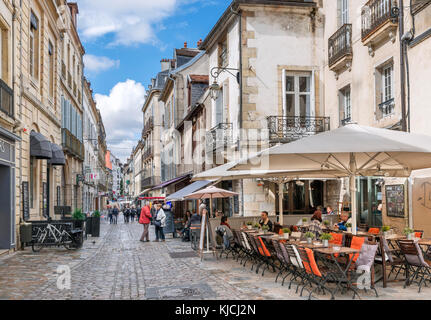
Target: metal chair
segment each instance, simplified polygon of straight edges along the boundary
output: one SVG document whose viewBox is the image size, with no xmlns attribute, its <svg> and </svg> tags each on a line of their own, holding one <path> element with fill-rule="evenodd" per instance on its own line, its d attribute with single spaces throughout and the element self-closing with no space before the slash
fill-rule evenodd
<svg viewBox="0 0 431 320">
<path fill-rule="evenodd" d="M 406 280 L 404 285 L 404 289 L 405 288 L 412 283 L 417 283 L 419 287 L 418 292 L 419 294 L 423 285 L 427 286 L 426 282 L 429 281 L 431 282 L 431 261 L 424 259 L 422 251 L 420 247 L 417 243 L 412 240 L 398 240 L 397 242 L 400 248 L 402 253 L 405 257 L 406 263 Z"/>
</svg>

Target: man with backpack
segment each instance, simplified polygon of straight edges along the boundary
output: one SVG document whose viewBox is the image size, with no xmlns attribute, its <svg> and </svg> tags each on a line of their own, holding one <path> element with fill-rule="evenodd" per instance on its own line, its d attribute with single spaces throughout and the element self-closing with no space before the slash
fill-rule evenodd
<svg viewBox="0 0 431 320">
<path fill-rule="evenodd" d="M 112 211 L 113 217 L 113 224 L 117 224 L 117 222 L 119 211 L 117 207 L 115 205 Z"/>
<path fill-rule="evenodd" d="M 144 230 L 142 235 L 140 239 L 141 242 L 149 242 L 149 227 L 151 220 L 150 220 L 152 217 L 150 208 L 148 202 L 146 202 L 144 207 L 141 210 L 140 214 L 139 223 L 143 225 L 144 226 Z"/>
</svg>

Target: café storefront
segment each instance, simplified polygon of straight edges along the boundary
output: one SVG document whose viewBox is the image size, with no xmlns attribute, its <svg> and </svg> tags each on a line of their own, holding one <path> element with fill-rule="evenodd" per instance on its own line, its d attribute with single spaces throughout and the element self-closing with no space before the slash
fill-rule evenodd
<svg viewBox="0 0 431 320">
<path fill-rule="evenodd" d="M 0 250 L 8 250 L 16 247 L 15 210 L 15 142 L 20 140 L 20 138 L 14 134 L 0 127 L 0 208 Z"/>
</svg>

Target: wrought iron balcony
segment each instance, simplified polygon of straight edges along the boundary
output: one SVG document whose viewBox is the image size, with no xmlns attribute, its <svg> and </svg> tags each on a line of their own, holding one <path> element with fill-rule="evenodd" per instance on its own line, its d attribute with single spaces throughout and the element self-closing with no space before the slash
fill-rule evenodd
<svg viewBox="0 0 431 320">
<path fill-rule="evenodd" d="M 62 146 L 64 151 L 74 156 L 83 161 L 84 159 L 84 146 L 79 139 L 74 136 L 68 129 L 64 128 L 62 128 Z"/>
<path fill-rule="evenodd" d="M 151 187 L 160 183 L 160 177 L 152 176 L 149 177 L 147 176 L 145 174 L 141 180 L 141 189 L 143 190 L 147 188 Z"/>
<path fill-rule="evenodd" d="M 269 137 L 271 143 L 286 143 L 316 134 L 330 130 L 330 117 L 301 117 L 279 116 L 271 116 L 267 118 L 268 121 Z"/>
<path fill-rule="evenodd" d="M 142 161 L 144 161 L 152 157 L 154 153 L 153 152 L 153 148 L 151 147 L 149 147 L 144 151 L 142 159 L 144 160 Z"/>
<path fill-rule="evenodd" d="M 392 15 L 392 8 L 396 7 L 395 1 L 391 0 L 369 0 L 366 4 L 362 9 L 362 39 L 363 41 L 371 35 L 382 26 L 389 21 L 393 23 L 397 23 L 398 18 Z"/>
<path fill-rule="evenodd" d="M 386 101 L 380 104 L 379 103 L 379 108 L 382 113 L 383 118 L 384 117 L 389 115 L 393 113 L 395 106 L 394 98 L 391 99 Z"/>
<path fill-rule="evenodd" d="M 216 126 L 206 133 L 206 149 L 207 153 L 213 152 L 217 150 L 221 150 L 233 144 L 233 127 L 232 123 L 221 123 Z"/>
<path fill-rule="evenodd" d="M 333 66 L 344 58 L 348 57 L 350 62 L 353 53 L 352 50 L 352 24 L 344 24 L 336 33 L 329 38 L 328 43 L 328 53 L 329 57 L 328 61 L 330 69 Z"/>
<path fill-rule="evenodd" d="M 144 127 L 143 132 L 143 136 L 147 135 L 152 129 L 153 131 L 154 125 L 153 118 L 149 118 L 145 124 Z"/>
<path fill-rule="evenodd" d="M 4 81 L 0 79 L 0 110 L 7 114 L 9 116 L 13 118 L 14 116 L 13 91 Z"/>
</svg>

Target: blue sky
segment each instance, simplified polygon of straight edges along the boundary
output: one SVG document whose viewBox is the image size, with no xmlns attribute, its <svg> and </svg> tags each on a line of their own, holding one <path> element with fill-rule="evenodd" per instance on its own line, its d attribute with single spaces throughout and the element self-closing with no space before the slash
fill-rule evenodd
<svg viewBox="0 0 431 320">
<path fill-rule="evenodd" d="M 160 59 L 172 57 L 174 48 L 182 47 L 186 41 L 189 47 L 195 47 L 198 39 L 204 39 L 230 3 L 231 0 L 78 0 L 79 9 L 78 28 L 86 53 L 84 60 L 86 68 L 85 73 L 92 86 L 98 107 L 101 111 L 107 133 L 108 145 L 114 154 L 124 161 L 139 138 L 142 127 L 142 116 L 140 111 L 150 79 L 160 71 Z"/>
</svg>

